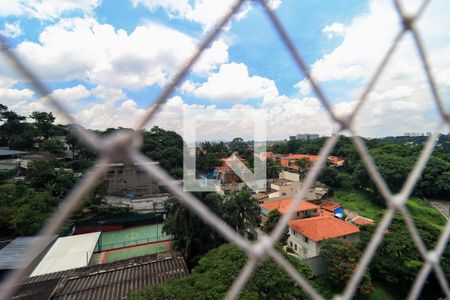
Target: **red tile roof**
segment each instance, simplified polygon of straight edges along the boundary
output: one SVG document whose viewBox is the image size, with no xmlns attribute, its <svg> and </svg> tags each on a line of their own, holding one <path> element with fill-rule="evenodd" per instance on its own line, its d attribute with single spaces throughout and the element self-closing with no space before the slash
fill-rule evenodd
<svg viewBox="0 0 450 300">
<path fill-rule="evenodd" d="M 357 216 L 351 220 L 354 224 L 359 225 L 373 225 L 374 223 L 374 221 L 370 219 L 361 216 Z"/>
<path fill-rule="evenodd" d="M 332 212 L 337 209 L 341 207 L 341 205 L 335 202 L 329 201 L 324 201 L 324 202 L 320 204 L 320 206 L 321 208 Z"/>
<path fill-rule="evenodd" d="M 224 163 L 228 161 L 231 161 L 229 162 L 240 160 L 240 161 L 244 161 L 246 160 L 240 157 L 235 157 L 231 156 L 233 157 L 224 158 L 220 158 L 220 162 L 221 161 Z"/>
<path fill-rule="evenodd" d="M 228 166 L 226 165 L 224 166 L 216 166 L 214 169 L 217 171 L 228 171 L 232 169 Z"/>
<path fill-rule="evenodd" d="M 298 154 L 291 154 L 283 158 L 284 159 L 294 160 L 305 158 L 309 159 L 310 161 L 314 161 L 318 159 L 320 157 L 316 155 Z"/>
<path fill-rule="evenodd" d="M 354 225 L 344 221 L 337 219 L 333 217 L 325 216 L 316 217 L 296 220 L 295 220 L 288 223 L 289 227 L 305 236 L 314 241 L 319 241 L 342 236 L 356 233 L 360 231 L 358 227 Z"/>
<path fill-rule="evenodd" d="M 259 205 L 264 208 L 269 212 L 276 209 L 282 214 L 285 214 L 293 201 L 292 199 L 284 199 L 280 200 L 268 203 L 261 204 Z M 316 205 L 312 203 L 306 201 L 302 201 L 295 210 L 295 212 L 309 210 L 315 209 L 319 209 L 319 206 Z"/>
</svg>

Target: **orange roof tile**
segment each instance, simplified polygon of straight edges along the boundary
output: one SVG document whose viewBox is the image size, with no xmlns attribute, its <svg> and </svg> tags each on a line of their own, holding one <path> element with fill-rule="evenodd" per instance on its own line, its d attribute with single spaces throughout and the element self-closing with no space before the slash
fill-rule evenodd
<svg viewBox="0 0 450 300">
<path fill-rule="evenodd" d="M 374 221 L 370 219 L 361 216 L 357 216 L 351 220 L 352 222 L 358 225 L 373 225 L 374 223 Z"/>
<path fill-rule="evenodd" d="M 286 213 L 289 207 L 293 201 L 292 199 L 283 199 L 281 200 L 280 200 L 268 203 L 260 204 L 260 206 L 264 208 L 269 212 L 276 209 L 282 214 Z M 320 207 L 312 203 L 306 201 L 302 201 L 295 210 L 295 212 L 308 210 L 317 209 Z"/>
<path fill-rule="evenodd" d="M 341 207 L 341 205 L 335 202 L 329 201 L 324 201 L 324 202 L 320 204 L 320 207 L 324 209 L 329 211 L 333 211 Z"/>
<path fill-rule="evenodd" d="M 314 161 L 318 159 L 320 157 L 316 155 L 300 154 L 291 154 L 287 156 L 282 159 L 286 159 L 291 160 L 296 159 L 294 160 L 305 158 L 309 159 L 310 161 Z"/>
<path fill-rule="evenodd" d="M 225 165 L 223 166 L 216 166 L 214 169 L 217 171 L 230 171 L 231 169 L 229 166 Z"/>
<path fill-rule="evenodd" d="M 317 217 L 295 220 L 288 223 L 289 227 L 307 237 L 312 240 L 317 241 L 333 238 L 356 233 L 360 231 L 358 227 L 354 225 L 336 218 L 327 216 L 321 216 Z"/>
</svg>

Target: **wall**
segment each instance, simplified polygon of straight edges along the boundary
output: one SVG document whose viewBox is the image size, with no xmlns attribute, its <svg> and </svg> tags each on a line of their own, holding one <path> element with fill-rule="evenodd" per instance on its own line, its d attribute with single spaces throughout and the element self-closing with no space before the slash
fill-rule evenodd
<svg viewBox="0 0 450 300">
<path fill-rule="evenodd" d="M 112 195 L 123 196 L 125 192 L 129 192 L 137 196 L 160 193 L 159 187 L 156 183 L 152 181 L 148 175 L 139 169 L 133 164 L 126 163 L 122 165 L 118 164 L 111 167 L 109 171 L 105 175 L 104 179 L 106 183 L 107 189 L 107 194 Z"/>
</svg>

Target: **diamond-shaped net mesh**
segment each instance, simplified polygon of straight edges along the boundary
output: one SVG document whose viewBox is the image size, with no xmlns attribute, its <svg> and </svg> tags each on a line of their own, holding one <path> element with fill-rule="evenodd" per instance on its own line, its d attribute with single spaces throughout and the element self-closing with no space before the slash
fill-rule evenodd
<svg viewBox="0 0 450 300">
<path fill-rule="evenodd" d="M 402 21 L 402 26 L 361 95 L 358 103 L 350 115 L 338 117 L 334 112 L 325 94 L 313 77 L 300 52 L 296 48 L 279 19 L 264 0 L 257 0 L 255 5 L 260 5 L 282 41 L 287 48 L 294 62 L 310 83 L 316 95 L 332 120 L 339 125 L 338 133 L 345 131 L 352 134 L 352 140 L 371 178 L 380 192 L 388 207 L 370 240 L 351 278 L 340 295 L 335 295 L 335 299 L 350 299 L 354 294 L 363 275 L 382 240 L 397 211 L 401 214 L 424 262 L 409 292 L 408 299 L 417 298 L 430 272 L 434 271 L 442 289 L 450 300 L 450 291 L 448 283 L 439 262 L 450 235 L 450 221 L 446 224 L 434 249 L 428 250 L 418 233 L 412 217 L 406 207 L 406 202 L 430 157 L 441 129 L 450 123 L 450 113 L 446 112 L 434 78 L 423 42 L 415 24 L 431 1 L 425 0 L 415 15 L 406 15 L 399 0 L 393 0 L 397 12 Z M 118 136 L 103 138 L 97 136 L 79 126 L 75 126 L 75 133 L 86 145 L 100 154 L 96 164 L 72 190 L 38 234 L 42 238 L 37 240 L 31 245 L 26 258 L 25 268 L 14 270 L 1 287 L 0 299 L 9 299 L 27 272 L 32 261 L 43 251 L 71 214 L 75 210 L 108 168 L 108 162 L 117 155 L 134 160 L 141 165 L 151 178 L 165 183 L 168 191 L 229 241 L 235 244 L 247 253 L 249 259 L 228 291 L 227 298 L 232 299 L 236 298 L 244 287 L 258 263 L 266 259 L 271 258 L 292 277 L 299 286 L 313 299 L 323 299 L 316 289 L 280 254 L 273 247 L 281 237 L 289 221 L 293 217 L 294 211 L 318 176 L 326 159 L 339 139 L 339 134 L 334 135 L 328 139 L 319 154 L 319 158 L 306 176 L 303 187 L 295 197 L 287 213 L 282 217 L 270 236 L 266 236 L 255 243 L 251 243 L 238 234 L 194 196 L 186 192 L 160 167 L 138 151 L 140 130 L 152 119 L 174 90 L 183 80 L 197 60 L 246 1 L 239 0 L 206 36 L 194 54 L 163 90 L 136 125 L 134 131 Z M 419 158 L 399 193 L 393 194 L 380 174 L 363 140 L 356 135 L 354 129 L 354 120 L 383 72 L 399 43 L 407 33 L 411 35 L 419 54 L 426 77 L 441 119 L 433 135 L 429 137 Z M 8 46 L 5 40 L 0 35 L 0 40 L 2 51 L 24 77 L 31 82 L 37 92 L 46 97 L 51 105 L 72 124 L 77 123 L 59 101 L 51 95 L 50 91 L 34 73 L 30 71 Z"/>
</svg>

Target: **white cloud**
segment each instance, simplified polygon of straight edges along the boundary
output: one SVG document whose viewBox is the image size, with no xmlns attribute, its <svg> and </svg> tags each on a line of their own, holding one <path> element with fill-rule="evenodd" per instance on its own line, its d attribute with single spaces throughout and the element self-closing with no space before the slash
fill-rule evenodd
<svg viewBox="0 0 450 300">
<path fill-rule="evenodd" d="M 101 0 L 2 0 L 0 3 L 0 16 L 6 17 L 7 16 L 21 16 L 32 17 L 40 19 L 52 19 L 60 17 L 64 13 L 76 11 L 80 11 L 87 15 L 92 15 L 94 10 L 101 2 Z"/>
<path fill-rule="evenodd" d="M 205 98 L 213 100 L 218 100 L 236 102 L 251 99 L 263 98 L 268 95 L 277 95 L 278 91 L 273 81 L 264 77 L 258 76 L 250 76 L 246 65 L 242 63 L 235 63 L 233 62 L 228 64 L 222 64 L 217 72 L 210 75 L 207 81 L 201 84 L 189 82 L 187 82 L 182 86 L 182 90 L 200 98 Z"/>
<path fill-rule="evenodd" d="M 215 0 L 195 0 L 192 6 L 188 0 L 132 0 L 133 6 L 143 5 L 151 11 L 153 11 L 159 8 L 165 9 L 168 13 L 170 17 L 183 19 L 201 24 L 204 31 L 210 30 L 226 13 L 230 11 L 233 6 L 237 1 L 235 0 L 223 0 L 219 1 Z M 238 20 L 243 19 L 247 15 L 251 8 L 251 4 L 245 3 L 238 13 L 233 17 Z M 281 0 L 272 0 L 268 2 L 272 9 L 277 9 L 281 4 Z"/>
<path fill-rule="evenodd" d="M 301 95 L 307 95 L 312 91 L 312 87 L 309 81 L 310 80 L 304 79 L 294 85 L 294 87 L 298 89 Z"/>
<path fill-rule="evenodd" d="M 91 83 L 121 88 L 125 87 L 135 89 L 156 84 L 161 85 L 167 82 L 171 77 L 194 52 L 197 46 L 197 41 L 190 36 L 162 25 L 151 23 L 136 27 L 130 34 L 121 29 L 117 30 L 112 26 L 107 24 L 99 24 L 95 19 L 86 19 L 76 18 L 62 20 L 56 24 L 48 27 L 39 35 L 39 43 L 25 41 L 19 44 L 16 49 L 19 55 L 43 78 L 47 80 L 65 81 L 77 79 L 87 81 Z M 228 47 L 223 40 L 217 40 L 206 51 L 193 70 L 195 74 L 204 75 L 228 60 Z"/>
<path fill-rule="evenodd" d="M 345 32 L 345 28 L 343 24 L 335 22 L 330 25 L 325 26 L 322 31 L 322 32 L 326 34 L 329 39 L 334 37 L 336 35 L 343 35 Z"/>
<path fill-rule="evenodd" d="M 57 89 L 52 92 L 52 96 L 53 96 L 60 101 L 63 102 L 70 101 L 68 102 L 79 100 L 87 97 L 91 95 L 91 93 L 85 86 L 81 85 L 78 85 L 73 87 L 61 89 Z"/>
<path fill-rule="evenodd" d="M 20 22 L 16 22 L 14 23 L 5 23 L 4 28 L 5 29 L 0 30 L 0 34 L 6 37 L 13 38 L 17 37 L 23 34 L 20 26 Z"/>
</svg>

